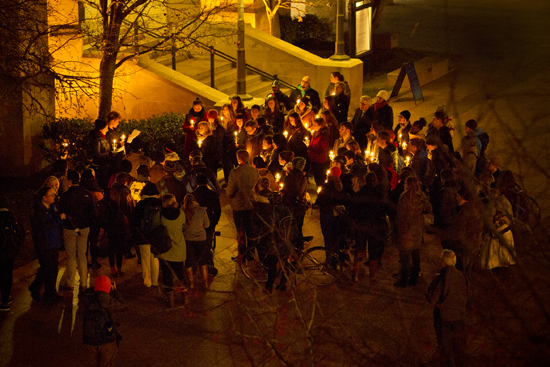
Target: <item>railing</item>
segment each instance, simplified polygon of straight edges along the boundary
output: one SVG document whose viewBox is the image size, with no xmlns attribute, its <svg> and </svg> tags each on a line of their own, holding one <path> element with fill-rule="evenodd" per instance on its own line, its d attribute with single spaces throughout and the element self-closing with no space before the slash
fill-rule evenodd
<svg viewBox="0 0 550 367">
<path fill-rule="evenodd" d="M 237 62 L 236 58 L 235 58 L 220 51 L 215 49 L 213 46 L 209 46 L 199 41 L 195 40 L 196 45 L 210 52 L 210 57 L 211 65 L 210 69 L 211 79 L 211 87 L 215 89 L 215 78 L 214 57 L 218 56 L 228 61 L 235 63 Z M 253 66 L 246 63 L 246 69 L 265 78 L 269 80 L 278 80 L 279 84 L 289 89 L 293 90 L 297 87 L 285 81 L 280 80 L 277 75 L 272 75 Z"/>
</svg>

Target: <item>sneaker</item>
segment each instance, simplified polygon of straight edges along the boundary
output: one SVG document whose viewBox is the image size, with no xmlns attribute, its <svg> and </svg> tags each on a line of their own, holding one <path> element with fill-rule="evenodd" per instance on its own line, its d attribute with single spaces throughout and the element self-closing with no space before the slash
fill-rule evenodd
<svg viewBox="0 0 550 367">
<path fill-rule="evenodd" d="M 10 305 L 13 303 L 13 300 L 11 296 L 8 298 L 7 304 Z"/>
<path fill-rule="evenodd" d="M 9 304 L 2 304 L 4 303 L 0 304 L 0 311 L 6 312 L 10 311 L 10 307 Z"/>
</svg>

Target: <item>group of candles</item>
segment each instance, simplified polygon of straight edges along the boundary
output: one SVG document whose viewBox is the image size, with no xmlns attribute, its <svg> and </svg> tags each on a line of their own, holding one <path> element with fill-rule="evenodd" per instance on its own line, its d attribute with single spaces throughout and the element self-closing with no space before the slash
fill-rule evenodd
<svg viewBox="0 0 550 367">
<path fill-rule="evenodd" d="M 280 190 L 282 190 L 284 186 L 284 183 L 280 182 L 281 175 L 278 173 L 276 173 L 275 178 L 276 181 L 279 186 Z"/>
<path fill-rule="evenodd" d="M 117 148 L 117 140 L 115 139 L 114 138 L 112 142 L 113 146 L 113 150 L 116 150 Z M 124 142 L 126 138 L 126 136 L 124 135 L 122 135 L 120 141 L 120 142 Z"/>
</svg>

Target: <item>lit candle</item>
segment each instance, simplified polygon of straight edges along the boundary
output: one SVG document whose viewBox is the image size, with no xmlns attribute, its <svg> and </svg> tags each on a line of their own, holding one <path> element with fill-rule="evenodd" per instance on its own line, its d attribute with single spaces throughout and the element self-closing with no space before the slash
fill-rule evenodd
<svg viewBox="0 0 550 367">
<path fill-rule="evenodd" d="M 327 170 L 327 176 L 330 175 L 330 170 L 331 169 Z"/>
<path fill-rule="evenodd" d="M 307 122 L 304 122 L 304 126 L 307 130 L 308 124 Z"/>
<path fill-rule="evenodd" d="M 319 115 L 316 115 L 316 118 L 319 118 Z"/>
<path fill-rule="evenodd" d="M 194 127 L 195 121 L 194 119 L 191 119 L 190 122 L 191 127 Z"/>
<path fill-rule="evenodd" d="M 371 152 L 370 157 L 371 161 L 374 162 L 375 160 L 375 156 L 374 152 Z"/>
<path fill-rule="evenodd" d="M 237 137 L 238 133 L 236 130 L 234 133 L 235 138 L 234 136 L 234 140 L 236 144 L 238 141 L 238 135 Z"/>
<path fill-rule="evenodd" d="M 113 146 L 116 147 L 117 143 L 116 139 L 113 139 Z"/>
<path fill-rule="evenodd" d="M 308 146 L 309 146 L 309 141 L 308 137 L 305 137 L 305 145 Z"/>
<path fill-rule="evenodd" d="M 280 175 L 278 172 L 275 177 L 277 183 L 278 182 L 280 181 Z"/>
<path fill-rule="evenodd" d="M 332 150 L 331 150 L 329 154 L 330 159 L 333 160 L 334 160 L 334 156 L 335 158 L 334 153 Z"/>
<path fill-rule="evenodd" d="M 283 133 L 286 139 L 287 137 L 288 139 L 288 132 L 287 131 L 283 131 L 285 132 Z"/>
<path fill-rule="evenodd" d="M 200 140 L 197 140 L 198 145 L 199 149 L 202 145 L 202 140 L 198 139 Z"/>
<path fill-rule="evenodd" d="M 402 149 L 405 150 L 407 149 L 407 144 L 408 143 L 404 142 L 402 144 Z"/>
<path fill-rule="evenodd" d="M 318 195 L 321 191 L 321 187 L 318 187 L 317 191 Z"/>
<path fill-rule="evenodd" d="M 297 99 L 296 103 L 299 104 L 300 103 L 300 99 Z"/>
<path fill-rule="evenodd" d="M 126 138 L 126 136 L 124 135 L 121 136 L 121 141 L 124 142 Z"/>
<path fill-rule="evenodd" d="M 280 189 L 282 190 L 284 186 L 284 183 L 280 183 Z"/>
<path fill-rule="evenodd" d="M 410 161 L 410 157 L 407 156 L 406 159 L 406 166 L 409 166 Z"/>
<path fill-rule="evenodd" d="M 335 96 L 336 93 L 334 92 L 333 91 L 332 96 Z"/>
<path fill-rule="evenodd" d="M 402 136 L 402 135 L 400 132 L 398 136 L 399 140 L 401 140 Z"/>
</svg>

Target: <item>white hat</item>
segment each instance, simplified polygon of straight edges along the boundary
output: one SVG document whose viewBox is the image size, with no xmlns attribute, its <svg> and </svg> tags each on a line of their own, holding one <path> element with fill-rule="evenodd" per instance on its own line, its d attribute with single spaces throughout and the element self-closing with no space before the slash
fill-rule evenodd
<svg viewBox="0 0 550 367">
<path fill-rule="evenodd" d="M 388 92 L 385 90 L 380 90 L 377 95 L 377 97 L 379 97 L 385 100 L 386 101 L 388 101 Z"/>
</svg>

